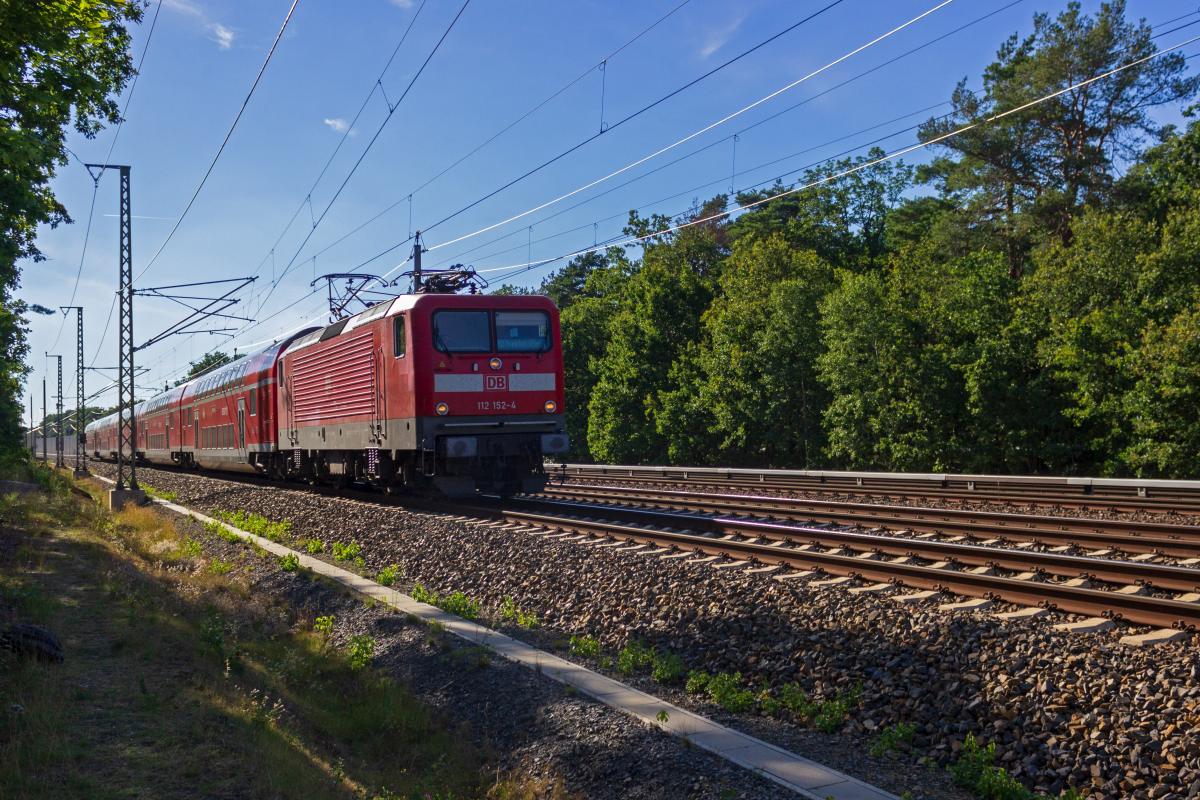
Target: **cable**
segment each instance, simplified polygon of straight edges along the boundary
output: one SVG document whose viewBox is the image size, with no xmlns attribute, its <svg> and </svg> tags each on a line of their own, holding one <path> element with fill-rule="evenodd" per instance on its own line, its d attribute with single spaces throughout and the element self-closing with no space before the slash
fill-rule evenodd
<svg viewBox="0 0 1200 800">
<path fill-rule="evenodd" d="M 914 144 L 815 180 L 731 209 L 676 225 L 640 236 L 627 238 L 614 246 L 635 244 L 654 237 L 676 232 L 689 227 L 714 221 L 764 204 L 777 199 L 842 178 L 915 151 L 927 148 L 974 129 L 994 122 L 1149 61 L 1172 52 L 1200 40 L 1200 35 L 1154 53 L 1096 76 L 1078 82 L 1047 95 L 950 131 L 926 141 Z M 594 246 L 551 258 L 494 268 L 491 271 L 537 266 L 598 251 L 605 248 Z"/>
<path fill-rule="evenodd" d="M 845 86 L 882 69 L 1011 8 L 1025 1 L 1013 0 L 1010 2 L 904 52 L 859 73 L 790 106 L 761 119 L 723 138 L 714 141 L 632 179 L 532 223 L 538 225 L 610 193 L 729 141 L 734 138 L 743 136 L 751 130 L 799 108 Z M 454 261 L 478 249 L 478 246 L 438 263 Z M 390 248 L 360 264 L 361 267 L 412 239 Z M 516 233 L 515 232 L 489 241 L 493 243 Z M 931 106 L 928 110 L 944 104 L 944 102 Z"/>
<path fill-rule="evenodd" d="M 405 29 L 402 35 L 361 104 L 353 119 L 342 133 L 341 137 L 306 194 L 266 255 L 255 270 L 257 276 L 267 259 L 271 258 L 306 204 L 310 204 L 313 193 L 347 140 L 370 101 L 381 87 L 383 78 L 390 68 L 425 6 L 425 0 L 422 1 Z"/>
<path fill-rule="evenodd" d="M 679 146 L 711 130 L 784 93 L 908 27 L 949 4 L 955 0 L 941 0 L 937 4 L 909 20 L 817 69 L 708 125 L 674 142 L 601 177 L 546 202 L 498 222 L 427 248 L 432 251 L 478 235 L 527 216 L 608 180 Z M 491 193 L 461 210 L 450 215 L 424 230 L 428 232 L 444 222 L 509 186 L 512 182 Z"/>
<path fill-rule="evenodd" d="M 375 143 L 394 114 L 413 87 L 465 11 L 471 0 L 465 0 L 458 12 L 413 77 L 395 104 L 389 104 L 389 112 L 355 163 L 305 237 L 278 279 L 274 281 L 255 314 L 256 317 L 273 294 L 275 289 L 291 270 L 304 247 L 324 219 Z"/>
<path fill-rule="evenodd" d="M 608 62 L 688 4 L 691 0 L 684 0 L 619 46 L 594 65 L 590 66 L 577 77 L 538 103 L 519 117 L 421 185 L 388 207 L 315 253 L 313 259 L 323 254 L 410 198 L 416 193 L 426 188 L 439 178 L 539 110 L 587 76 L 601 64 Z M 410 237 L 361 262 L 349 271 L 356 271 L 411 241 Z M 256 274 L 273 254 L 274 246 L 256 267 Z M 304 206 L 306 201 L 302 201 L 288 227 Z M 305 296 L 316 294 L 316 289 Z M 248 330 L 255 326 L 251 325 L 242 330 Z M 279 280 L 273 275 L 273 282 Z"/>
<path fill-rule="evenodd" d="M 138 273 L 134 280 L 138 280 L 156 261 L 179 228 L 196 200 L 223 153 L 267 68 L 300 0 L 293 0 L 286 16 L 246 96 L 221 144 L 194 192 L 165 239 L 146 265 Z"/>
<path fill-rule="evenodd" d="M 801 26 L 839 4 L 845 0 L 835 0 L 824 7 L 768 38 L 717 66 L 700 76 L 664 95 L 605 128 L 601 131 L 588 137 L 465 206 L 425 228 L 426 232 L 430 231 L 547 167 L 594 141 L 604 134 L 615 129 L 654 108 L 770 43 Z M 944 5 L 954 0 L 943 0 Z"/>
<path fill-rule="evenodd" d="M 692 0 L 683 0 L 664 15 L 596 63 L 585 70 L 576 77 L 548 96 L 497 132 L 416 188 L 412 190 L 359 225 L 331 242 L 323 248 L 315 253 L 314 257 L 320 256 L 405 202 L 488 145 L 547 105 L 596 70 L 600 65 L 605 64 L 688 4 Z M 410 241 L 411 238 L 360 264 L 362 266 Z"/>
</svg>

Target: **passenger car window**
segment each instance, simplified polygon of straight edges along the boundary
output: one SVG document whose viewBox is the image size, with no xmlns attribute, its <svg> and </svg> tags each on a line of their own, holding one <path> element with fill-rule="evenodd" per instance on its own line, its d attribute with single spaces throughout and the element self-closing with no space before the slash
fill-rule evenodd
<svg viewBox="0 0 1200 800">
<path fill-rule="evenodd" d="M 538 311 L 495 311 L 496 346 L 497 352 L 547 352 L 550 348 L 549 318 L 546 313 Z"/>
<path fill-rule="evenodd" d="M 397 315 L 394 319 L 394 357 L 403 357 L 406 353 L 406 343 L 405 320 L 403 315 Z"/>
<path fill-rule="evenodd" d="M 490 314 L 486 311 L 469 311 L 445 310 L 436 312 L 432 316 L 434 346 L 441 351 L 451 353 L 489 352 L 491 348 L 490 323 Z"/>
</svg>

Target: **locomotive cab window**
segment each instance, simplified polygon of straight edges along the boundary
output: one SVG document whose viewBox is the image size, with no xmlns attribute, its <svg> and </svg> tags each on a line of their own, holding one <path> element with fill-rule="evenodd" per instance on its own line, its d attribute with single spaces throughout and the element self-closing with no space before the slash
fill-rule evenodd
<svg viewBox="0 0 1200 800">
<path fill-rule="evenodd" d="M 546 313 L 539 311 L 495 311 L 496 348 L 497 352 L 515 353 L 545 352 L 550 349 L 549 317 Z"/>
<path fill-rule="evenodd" d="M 403 357 L 406 353 L 406 343 L 405 320 L 404 315 L 398 315 L 393 318 L 394 357 Z"/>
<path fill-rule="evenodd" d="M 486 311 L 441 310 L 434 313 L 432 318 L 434 346 L 440 351 L 450 353 L 483 353 L 491 351 L 490 313 Z"/>
</svg>

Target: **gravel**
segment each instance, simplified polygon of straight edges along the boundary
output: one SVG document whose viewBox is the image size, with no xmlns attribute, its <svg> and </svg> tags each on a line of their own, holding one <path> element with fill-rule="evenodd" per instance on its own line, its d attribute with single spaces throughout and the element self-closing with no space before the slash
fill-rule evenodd
<svg viewBox="0 0 1200 800">
<path fill-rule="evenodd" d="M 332 642 L 341 648 L 355 635 L 366 634 L 375 639 L 374 665 L 399 680 L 434 711 L 476 741 L 494 759 L 496 774 L 514 774 L 541 780 L 548 786 L 560 781 L 568 796 L 594 798 L 761 798 L 773 800 L 796 796 L 790 791 L 580 695 L 542 676 L 383 606 L 363 603 L 330 583 L 280 569 L 275 558 L 263 558 L 247 574 L 252 590 L 281 599 L 287 606 L 290 623 L 308 626 L 316 616 L 333 614 L 336 620 Z M 209 554 L 236 563 L 245 549 L 206 532 L 199 523 L 184 523 Z M 165 485 L 155 474 L 151 486 Z"/>
<path fill-rule="evenodd" d="M 391 562 L 401 565 L 407 584 L 415 580 L 436 591 L 461 591 L 494 609 L 507 597 L 540 617 L 541 629 L 521 635 L 555 645 L 571 634 L 594 634 L 610 652 L 634 639 L 680 654 L 691 667 L 713 672 L 740 671 L 751 686 L 798 681 L 813 697 L 828 697 L 861 681 L 863 703 L 840 734 L 828 736 L 780 720 L 749 716 L 725 718 L 712 707 L 657 686 L 657 692 L 892 791 L 930 797 L 961 797 L 942 771 L 916 765 L 921 756 L 943 765 L 954 761 L 967 733 L 997 744 L 999 763 L 1030 787 L 1052 794 L 1073 785 L 1090 798 L 1200 798 L 1200 636 L 1145 651 L 1118 644 L 1117 634 L 1067 634 L 1053 631 L 1047 621 L 1000 622 L 985 616 L 942 614 L 933 603 L 901 608 L 887 600 L 742 573 L 563 543 L 362 501 L 150 470 L 143 474 L 153 486 L 178 492 L 180 502 L 205 510 L 241 508 L 293 521 L 296 536 L 360 542 L 370 573 Z M 865 755 L 876 730 L 901 722 L 916 726 L 912 753 L 879 759 Z"/>
</svg>

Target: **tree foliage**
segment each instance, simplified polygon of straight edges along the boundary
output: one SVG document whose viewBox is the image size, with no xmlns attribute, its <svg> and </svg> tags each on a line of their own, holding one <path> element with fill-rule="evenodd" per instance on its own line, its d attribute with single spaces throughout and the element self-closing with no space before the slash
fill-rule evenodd
<svg viewBox="0 0 1200 800">
<path fill-rule="evenodd" d="M 35 263 L 44 259 L 34 240 L 38 225 L 55 226 L 72 221 L 67 210 L 55 197 L 49 185 L 57 170 L 69 163 L 65 140 L 68 125 L 88 138 L 120 118 L 115 98 L 133 75 L 127 24 L 141 20 L 143 5 L 127 0 L 77 0 L 73 2 L 26 2 L 22 0 L 0 0 L 0 306 L 0 448 L 11 449 L 20 446 L 20 383 L 26 371 L 25 304 L 13 297 L 19 285 L 19 261 L 23 258 Z"/>
<path fill-rule="evenodd" d="M 1200 122 L 1182 131 L 1157 126 L 1147 110 L 1165 103 L 1187 104 L 1199 89 L 1180 56 L 1168 55 L 1064 93 L 1053 101 L 989 122 L 994 115 L 1155 53 L 1148 26 L 1127 21 L 1119 0 L 1088 17 L 1075 2 L 1057 16 L 1037 14 L 1031 36 L 1006 40 L 985 73 L 980 95 L 956 89 L 950 116 L 924 124 L 920 135 L 941 153 L 920 171 L 870 155 L 825 164 L 797 178 L 798 190 L 771 200 L 785 185 L 738 195 L 739 205 L 765 201 L 732 220 L 720 216 L 727 198 L 716 197 L 689 212 L 700 223 L 665 235 L 672 218 L 631 214 L 627 233 L 647 237 L 639 260 L 617 250 L 576 260 L 541 285 L 561 305 L 568 389 L 566 410 L 577 457 L 609 461 L 916 470 L 1088 473 L 1194 477 L 1200 472 L 1200 148 Z M 938 139 L 968 123 L 981 123 L 959 137 Z"/>
</svg>

